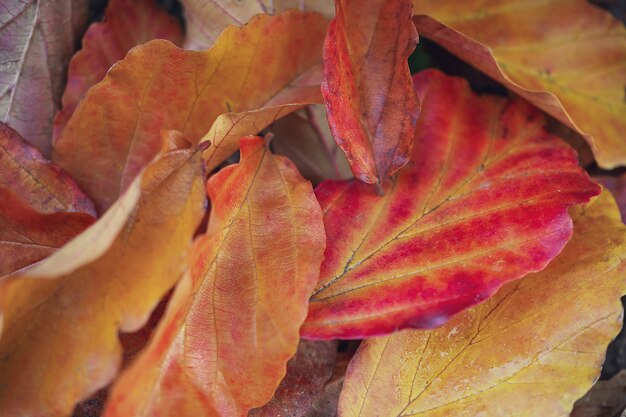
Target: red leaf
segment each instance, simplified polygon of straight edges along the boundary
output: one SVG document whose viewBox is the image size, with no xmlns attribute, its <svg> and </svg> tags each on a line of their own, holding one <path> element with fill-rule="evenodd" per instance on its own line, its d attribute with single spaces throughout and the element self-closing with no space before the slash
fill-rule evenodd
<svg viewBox="0 0 626 417">
<path fill-rule="evenodd" d="M 328 110 L 328 118 L 335 140 L 345 152 L 355 177 L 369 183 L 380 183 L 408 162 L 411 151 L 416 120 L 419 113 L 419 102 L 413 90 L 407 59 L 417 44 L 417 33 L 411 20 L 412 4 L 407 0 L 380 0 L 368 2 L 365 8 L 362 2 L 351 0 L 336 0 L 336 16 L 329 26 L 324 48 L 324 78 L 322 84 L 322 91 Z"/>
<path fill-rule="evenodd" d="M 63 109 L 56 114 L 54 121 L 54 141 L 56 141 L 80 101 L 89 88 L 102 80 L 113 64 L 122 59 L 132 47 L 143 44 L 154 39 L 167 39 L 177 45 L 182 43 L 182 31 L 176 19 L 156 5 L 155 0 L 111 0 L 107 6 L 104 21 L 92 24 L 83 37 L 83 48 L 73 56 L 69 64 L 67 85 L 62 98 Z"/>
<path fill-rule="evenodd" d="M 384 184 L 385 198 L 378 197 L 368 185 L 356 181 L 322 183 L 315 191 L 323 209 L 328 241 L 320 281 L 311 301 L 310 312 L 302 331 L 306 338 L 358 338 L 388 333 L 403 327 L 431 328 L 442 324 L 455 313 L 488 298 L 504 283 L 542 269 L 560 252 L 572 233 L 572 222 L 566 211 L 569 206 L 585 202 L 601 191 L 577 165 L 575 153 L 567 144 L 542 130 L 542 114 L 523 101 L 475 95 L 463 79 L 448 77 L 437 71 L 425 71 L 415 76 L 416 89 L 423 104 L 412 161 L 393 179 Z"/>
</svg>

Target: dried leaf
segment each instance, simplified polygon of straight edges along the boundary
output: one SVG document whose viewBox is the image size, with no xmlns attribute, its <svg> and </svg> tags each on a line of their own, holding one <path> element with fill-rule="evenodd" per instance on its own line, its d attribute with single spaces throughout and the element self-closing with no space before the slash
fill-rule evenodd
<svg viewBox="0 0 626 417">
<path fill-rule="evenodd" d="M 161 149 L 160 129 L 177 130 L 195 144 L 205 135 L 217 117 L 224 112 L 242 112 L 261 108 L 301 102 L 317 102 L 321 99 L 319 91 L 321 48 L 327 23 L 320 15 L 308 13 L 288 12 L 274 17 L 262 15 L 254 18 L 243 28 L 230 28 L 223 33 L 213 48 L 204 52 L 182 51 L 166 41 L 153 41 L 135 48 L 121 61 L 113 67 L 102 82 L 91 88 L 71 118 L 55 146 L 54 160 L 70 173 L 94 200 L 99 211 L 104 211 L 122 193 L 137 174 Z"/>
<path fill-rule="evenodd" d="M 95 216 L 95 210 L 92 202 L 79 188 L 70 176 L 42 156 L 40 152 L 26 141 L 15 131 L 9 127 L 0 123 L 0 173 L 0 187 L 10 190 L 28 206 L 40 213 L 71 212 L 82 212 Z"/>
<path fill-rule="evenodd" d="M 132 47 L 143 44 L 154 39 L 167 39 L 177 45 L 181 45 L 183 36 L 181 28 L 175 18 L 159 7 L 154 0 L 111 0 L 107 6 L 104 21 L 93 23 L 83 37 L 83 48 L 71 58 L 68 70 L 68 82 L 62 99 L 63 109 L 56 114 L 54 121 L 54 140 L 56 141 L 78 104 L 89 88 L 102 80 L 113 64 L 122 59 Z"/>
<path fill-rule="evenodd" d="M 322 394 L 333 372 L 337 355 L 337 342 L 313 341 L 302 340 L 299 345 L 295 356 L 288 362 L 286 375 L 278 387 L 271 401 L 262 407 L 250 411 L 249 417 L 308 417 L 316 402 Z"/>
<path fill-rule="evenodd" d="M 384 334 L 406 327 L 431 328 L 442 324 L 459 311 L 486 299 L 505 283 L 544 268 L 561 250 L 571 235 L 572 225 L 566 207 L 585 202 L 600 190 L 577 164 L 575 152 L 561 140 L 544 132 L 542 114 L 523 101 L 475 95 L 463 79 L 449 77 L 434 69 L 416 74 L 414 80 L 422 105 L 412 160 L 397 176 L 383 185 L 384 197 L 379 197 L 370 186 L 356 181 L 340 182 L 328 181 L 317 187 L 316 194 L 323 209 L 328 242 L 320 280 L 311 300 L 310 312 L 301 334 L 307 338 L 356 338 Z"/>
<path fill-rule="evenodd" d="M 580 399 L 574 404 L 574 408 L 570 417 L 619 417 L 626 408 L 626 370 L 623 370 L 608 381 L 598 381 L 585 396 Z"/>
<path fill-rule="evenodd" d="M 96 220 L 90 215 L 83 213 L 75 213 L 59 212 L 43 214 L 29 206 L 12 191 L 0 186 L 0 278 L 30 266 L 49 256 L 68 241 L 81 232 Z"/>
<path fill-rule="evenodd" d="M 626 253 L 626 229 L 622 224 L 614 201 L 608 192 L 604 193 L 586 206 L 573 211 L 575 226 L 574 236 L 563 252 L 543 271 L 506 285 L 492 299 L 457 316 L 442 327 L 429 331 L 405 330 L 386 337 L 367 340 L 363 343 L 349 367 L 340 400 L 339 415 L 343 417 L 360 415 L 391 416 L 531 416 L 567 416 L 575 400 L 585 393 L 599 375 L 607 344 L 619 332 L 623 310 L 618 296 L 626 291 L 624 257 Z"/>
<path fill-rule="evenodd" d="M 9 125 L 47 156 L 51 154 L 52 118 L 59 108 L 65 81 L 65 69 L 86 21 L 88 4 L 87 0 L 53 0 L 43 1 L 1 0 L 0 5 L 2 12 L 0 19 L 0 98 L 0 121 Z"/>
<path fill-rule="evenodd" d="M 316 185 L 327 179 L 348 179 L 353 176 L 345 156 L 332 137 L 327 120 L 325 106 L 319 105 L 311 105 L 306 109 L 282 118 L 271 125 L 267 130 L 275 135 L 271 143 L 274 151 L 278 154 L 288 157 L 298 168 L 302 175 Z"/>
<path fill-rule="evenodd" d="M 181 0 L 185 10 L 187 26 L 186 45 L 187 49 L 201 50 L 211 47 L 220 34 L 229 25 L 242 26 L 248 22 L 253 16 L 262 13 L 273 15 L 291 9 L 299 9 L 305 11 L 319 12 L 328 18 L 332 18 L 334 14 L 334 8 L 332 0 L 263 0 L 251 1 L 229 0 L 213 0 L 209 1 L 197 0 Z"/>
<path fill-rule="evenodd" d="M 624 97 L 626 74 L 626 30 L 622 22 L 612 17 L 610 13 L 592 5 L 585 0 L 528 2 L 505 0 L 486 6 L 485 2 L 464 0 L 441 2 L 413 0 L 415 13 L 422 15 L 415 18 L 415 23 L 421 35 L 431 39 L 542 109 L 584 136 L 591 146 L 600 166 L 610 168 L 626 164 L 626 143 L 622 135 L 626 128 L 626 104 Z"/>
<path fill-rule="evenodd" d="M 248 137 L 241 140 L 241 161 L 222 170 L 210 179 L 207 186 L 212 206 L 207 234 L 197 241 L 192 255 L 191 270 L 177 287 L 166 313 L 149 346 L 132 366 L 122 375 L 113 389 L 105 416 L 158 415 L 167 416 L 245 416 L 250 409 L 268 402 L 285 374 L 285 365 L 295 352 L 299 341 L 299 328 L 306 315 L 308 298 L 317 278 L 325 241 L 321 212 L 310 185 L 285 158 L 271 155 L 260 138 Z"/>
<path fill-rule="evenodd" d="M 322 91 L 328 110 L 328 118 L 335 140 L 345 152 L 355 177 L 369 183 L 380 183 L 407 163 L 410 157 L 416 122 L 419 112 L 419 102 L 413 89 L 407 60 L 418 42 L 417 32 L 411 22 L 412 8 L 408 0 L 381 0 L 368 2 L 366 9 L 361 2 L 353 0 L 336 0 L 336 16 L 329 25 L 327 38 L 324 44 L 324 77 L 322 83 Z"/>
<path fill-rule="evenodd" d="M 0 347 L 0 414 L 6 417 L 32 415 L 59 416 L 68 415 L 75 404 L 109 383 L 117 372 L 122 357 L 118 331 L 134 331 L 143 325 L 154 307 L 186 268 L 185 259 L 195 230 L 202 217 L 205 197 L 200 152 L 191 149 L 169 153 L 148 167 L 121 199 L 130 209 L 122 204 L 116 205 L 91 227 L 45 261 L 21 275 L 0 282 L 0 305 L 4 327 Z"/>
<path fill-rule="evenodd" d="M 593 177 L 593 179 L 604 186 L 604 187 L 608 188 L 615 197 L 621 212 L 622 219 L 626 220 L 626 172 L 623 172 L 616 175 L 598 175 Z"/>
</svg>

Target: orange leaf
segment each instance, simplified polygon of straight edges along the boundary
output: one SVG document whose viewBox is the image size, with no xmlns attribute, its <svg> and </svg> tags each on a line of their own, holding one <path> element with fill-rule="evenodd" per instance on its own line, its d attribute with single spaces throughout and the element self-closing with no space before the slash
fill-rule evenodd
<svg viewBox="0 0 626 417">
<path fill-rule="evenodd" d="M 285 373 L 285 364 L 295 353 L 299 339 L 299 328 L 306 315 L 308 299 L 317 279 L 325 242 L 321 212 L 310 185 L 287 159 L 270 154 L 260 138 L 248 137 L 241 140 L 241 161 L 222 170 L 208 181 L 208 187 L 212 208 L 207 234 L 197 241 L 192 256 L 192 269 L 178 285 L 165 315 L 150 344 L 113 388 L 105 416 L 161 415 L 166 416 L 245 416 L 249 409 L 260 406 L 269 401 Z"/>
<path fill-rule="evenodd" d="M 0 31 L 0 121 L 9 125 L 47 156 L 51 154 L 52 120 L 54 115 L 60 107 L 60 101 L 65 82 L 65 71 L 69 60 L 74 52 L 74 48 L 86 23 L 89 2 L 85 0 L 59 0 L 39 1 L 3 0 Z"/>
<path fill-rule="evenodd" d="M 626 126 L 624 91 L 626 75 L 626 30 L 623 24 L 608 13 L 584 0 L 561 1 L 553 0 L 531 3 L 512 0 L 503 0 L 492 6 L 485 6 L 485 2 L 466 0 L 439 2 L 424 0 L 413 0 L 415 13 L 431 16 L 417 16 L 414 20 L 420 34 L 431 39 L 580 133 L 586 138 L 593 150 L 599 165 L 607 169 L 626 164 L 626 142 L 623 137 Z"/>
<path fill-rule="evenodd" d="M 313 341 L 302 340 L 299 345 L 296 354 L 287 364 L 287 372 L 277 389 L 271 401 L 260 408 L 251 410 L 247 417 L 274 417 L 278 416 L 301 417 L 308 416 L 318 399 L 322 394 L 333 373 L 337 352 L 337 342 Z"/>
<path fill-rule="evenodd" d="M 153 308 L 186 268 L 185 261 L 193 234 L 202 217 L 205 197 L 200 152 L 194 149 L 171 152 L 148 167 L 142 176 L 132 183 L 127 192 L 100 220 L 49 258 L 23 274 L 0 282 L 0 305 L 4 327 L 0 345 L 0 414 L 5 417 L 31 415 L 60 416 L 69 414 L 75 403 L 110 383 L 118 370 L 122 354 L 117 332 L 136 330 L 144 324 Z"/>
<path fill-rule="evenodd" d="M 322 13 L 326 17 L 331 19 L 334 14 L 334 8 L 332 0 L 283 0 L 276 2 L 270 0 L 244 1 L 215 1 L 193 0 L 181 0 L 185 10 L 187 29 L 185 47 L 190 49 L 201 50 L 212 46 L 222 31 L 229 25 L 243 26 L 254 16 L 261 13 L 273 15 L 291 9 L 297 9 Z"/>
<path fill-rule="evenodd" d="M 575 224 L 574 236 L 563 252 L 545 270 L 503 287 L 492 299 L 457 316 L 442 327 L 429 331 L 406 330 L 389 336 L 364 341 L 349 367 L 340 400 L 339 416 L 465 416 L 568 416 L 574 402 L 588 390 L 599 375 L 607 344 L 621 329 L 622 308 L 619 297 L 626 292 L 625 265 L 622 260 L 626 255 L 626 228 L 621 222 L 615 203 L 608 192 L 604 193 L 586 206 L 572 211 Z"/>
<path fill-rule="evenodd" d="M 406 327 L 431 328 L 442 324 L 454 314 L 491 296 L 504 283 L 542 269 L 559 253 L 571 235 L 572 225 L 566 207 L 585 202 L 600 190 L 577 164 L 575 152 L 562 141 L 544 132 L 542 114 L 523 101 L 475 95 L 464 80 L 431 70 L 418 73 L 413 79 L 422 105 L 412 161 L 393 179 L 383 184 L 384 197 L 379 197 L 368 185 L 355 181 L 340 182 L 328 181 L 317 187 L 316 193 L 323 210 L 328 242 L 320 280 L 311 300 L 310 313 L 301 333 L 308 338 L 356 338 L 384 334 Z"/>
<path fill-rule="evenodd" d="M 182 31 L 176 19 L 156 5 L 155 0 L 111 0 L 107 6 L 104 21 L 91 24 L 83 38 L 83 48 L 73 56 L 69 64 L 67 85 L 62 99 L 63 109 L 56 114 L 54 121 L 54 142 L 60 136 L 61 132 L 82 98 L 90 87 L 101 81 L 113 64 L 122 59 L 131 48 L 157 38 L 166 39 L 178 45 L 182 43 Z"/>
<path fill-rule="evenodd" d="M 0 182 L 0 188 L 9 189 L 27 205 L 41 213 L 70 212 L 81 212 L 95 216 L 95 210 L 91 201 L 79 188 L 70 176 L 42 156 L 40 152 L 26 141 L 15 131 L 4 124 L 0 123 Z"/>
<path fill-rule="evenodd" d="M 324 44 L 324 78 L 322 84 L 322 91 L 328 110 L 328 119 L 336 142 L 344 150 L 356 178 L 369 183 L 380 183 L 408 162 L 412 147 L 415 125 L 419 112 L 419 102 L 414 92 L 407 60 L 417 44 L 417 33 L 411 21 L 412 8 L 409 0 L 380 0 L 368 2 L 365 8 L 361 2 L 353 0 L 336 0 L 336 16 L 329 25 L 327 38 Z"/>
<path fill-rule="evenodd" d="M 292 103 L 321 101 L 319 89 L 321 48 L 327 23 L 322 16 L 311 13 L 288 12 L 274 17 L 259 15 L 242 28 L 228 28 L 220 37 L 213 48 L 204 52 L 182 51 L 166 41 L 157 40 L 135 48 L 121 61 L 111 69 L 103 81 L 92 88 L 78 107 L 55 145 L 54 160 L 71 174 L 94 199 L 99 210 L 104 211 L 121 194 L 136 175 L 161 150 L 160 129 L 177 130 L 195 144 L 205 135 L 217 117 L 224 112 L 240 112 Z"/>
</svg>

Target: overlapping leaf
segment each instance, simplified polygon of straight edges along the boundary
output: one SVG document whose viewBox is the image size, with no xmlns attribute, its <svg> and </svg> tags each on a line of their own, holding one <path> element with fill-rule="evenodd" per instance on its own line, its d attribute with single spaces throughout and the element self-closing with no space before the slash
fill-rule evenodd
<svg viewBox="0 0 626 417">
<path fill-rule="evenodd" d="M 574 236 L 560 255 L 543 271 L 506 285 L 492 299 L 457 316 L 441 328 L 429 331 L 405 330 L 386 337 L 367 340 L 363 343 L 349 367 L 340 400 L 339 417 L 358 416 L 482 416 L 486 417 L 517 416 L 568 416 L 573 404 L 593 383 L 599 374 L 607 344 L 621 328 L 622 308 L 619 298 L 626 290 L 624 258 L 626 254 L 626 229 L 620 220 L 619 211 L 609 193 L 605 192 L 585 207 L 573 211 L 575 226 Z"/>
<path fill-rule="evenodd" d="M 571 235 L 572 225 L 566 207 L 585 202 L 600 190 L 577 165 L 575 152 L 558 138 L 543 132 L 541 113 L 522 101 L 473 94 L 464 80 L 445 76 L 438 71 L 430 70 L 416 74 L 414 80 L 422 105 L 412 160 L 395 178 L 384 184 L 384 197 L 379 197 L 368 185 L 356 181 L 323 183 L 315 190 L 323 210 L 328 242 L 320 280 L 311 301 L 310 312 L 302 334 L 308 338 L 357 338 L 387 333 L 402 327 L 430 328 L 442 324 L 453 314 L 489 297 L 504 283 L 541 269 L 558 254 Z"/>
<path fill-rule="evenodd" d="M 262 15 L 255 17 L 244 28 L 228 28 L 212 48 L 204 52 L 182 51 L 166 41 L 153 41 L 135 48 L 109 72 L 103 81 L 92 88 L 78 107 L 55 145 L 54 159 L 74 177 L 87 193 L 93 197 L 99 210 L 104 211 L 129 184 L 136 175 L 160 149 L 160 129 L 177 130 L 194 143 L 199 141 L 220 114 L 227 112 L 241 112 L 292 103 L 320 101 L 321 48 L 327 23 L 322 16 L 312 13 L 289 12 L 273 17 Z"/>
<path fill-rule="evenodd" d="M 0 345 L 0 414 L 6 417 L 31 415 L 62 416 L 69 414 L 75 403 L 108 384 L 117 372 L 121 357 L 118 331 L 134 331 L 141 327 L 154 307 L 185 269 L 185 259 L 194 232 L 202 217 L 205 197 L 200 151 L 191 149 L 172 152 L 148 167 L 142 176 L 132 183 L 127 192 L 100 220 L 49 258 L 23 274 L 0 283 L 0 305 L 4 327 Z"/>
<path fill-rule="evenodd" d="M 22 138 L 16 131 L 0 123 L 0 211 L 0 277 L 29 266 L 45 258 L 93 222 L 95 213 L 93 205 L 69 176 L 44 158 L 39 151 Z"/>
<path fill-rule="evenodd" d="M 623 218 L 626 222 L 626 172 L 616 173 L 616 175 L 600 175 L 594 176 L 594 180 L 601 184 L 610 190 L 615 197 L 621 212 Z"/>
<path fill-rule="evenodd" d="M 59 107 L 65 80 L 65 70 L 86 22 L 88 4 L 87 0 L 55 0 L 41 1 L 1 0 L 0 5 L 2 11 L 0 17 L 0 122 L 6 123 L 15 129 L 27 140 L 38 148 L 44 155 L 49 156 L 51 151 L 52 119 Z"/>
<path fill-rule="evenodd" d="M 105 21 L 92 24 L 84 35 L 82 49 L 71 58 L 68 71 L 68 80 L 62 100 L 63 109 L 56 114 L 54 121 L 54 137 L 58 138 L 61 132 L 82 98 L 89 88 L 102 80 L 112 65 L 123 58 L 132 47 L 143 44 L 154 39 L 167 39 L 177 45 L 182 44 L 182 30 L 175 18 L 157 6 L 154 0 L 111 0 L 106 7 Z"/>
<path fill-rule="evenodd" d="M 436 2 L 425 0 L 413 0 L 415 13 L 420 15 L 415 20 L 419 33 L 433 40 L 561 121 L 581 133 L 591 145 L 599 165 L 607 169 L 626 164 L 626 142 L 623 137 L 626 126 L 624 93 L 626 74 L 626 30 L 623 24 L 608 13 L 584 0 L 563 1 L 559 0 L 537 1 L 503 0 L 495 3 L 467 0 Z"/>
<path fill-rule="evenodd" d="M 255 1 L 217 0 L 206 1 L 200 0 L 182 0 L 187 20 L 186 48 L 201 50 L 212 46 L 220 34 L 229 25 L 242 26 L 248 22 L 253 16 L 262 13 L 273 15 L 291 9 L 319 12 L 329 19 L 334 15 L 334 8 L 332 0 L 283 0 L 277 1 L 259 0 Z"/>
<path fill-rule="evenodd" d="M 410 19 L 412 14 L 410 2 L 403 0 L 390 0 L 370 1 L 364 9 L 362 2 L 352 0 L 336 0 L 336 16 L 329 25 L 327 37 L 324 44 L 324 76 L 322 84 L 322 91 L 328 110 L 328 119 L 336 142 L 344 150 L 356 178 L 369 183 L 380 183 L 408 162 L 412 147 L 415 125 L 419 110 L 419 102 L 413 89 L 407 59 L 417 45 L 417 33 Z"/>
<path fill-rule="evenodd" d="M 269 401 L 285 373 L 285 365 L 296 351 L 299 339 L 299 328 L 306 315 L 308 299 L 317 279 L 325 242 L 321 211 L 309 182 L 302 178 L 291 162 L 282 157 L 271 155 L 260 138 L 248 137 L 241 140 L 241 161 L 222 170 L 208 181 L 208 187 L 212 208 L 207 234 L 197 241 L 192 256 L 192 269 L 177 287 L 164 318 L 149 346 L 113 388 L 105 414 L 110 417 L 136 415 L 187 416 L 245 416 L 249 409 L 260 406 Z"/>
<path fill-rule="evenodd" d="M 626 408 L 626 370 L 622 369 L 620 372 L 609 380 L 602 380 L 597 382 L 586 395 L 578 400 L 575 404 L 570 417 L 609 417 L 621 415 Z"/>
</svg>

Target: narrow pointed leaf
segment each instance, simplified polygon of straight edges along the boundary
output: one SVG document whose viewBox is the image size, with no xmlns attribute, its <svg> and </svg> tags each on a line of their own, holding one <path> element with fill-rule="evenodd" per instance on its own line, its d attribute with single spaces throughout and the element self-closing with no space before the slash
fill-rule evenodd
<svg viewBox="0 0 626 417">
<path fill-rule="evenodd" d="M 9 189 L 28 206 L 41 213 L 68 212 L 80 212 L 95 215 L 95 210 L 92 202 L 79 188 L 69 175 L 43 157 L 41 153 L 20 136 L 17 132 L 4 124 L 0 124 L 0 184 L 0 188 Z"/>
<path fill-rule="evenodd" d="M 121 353 L 118 331 L 135 331 L 144 324 L 152 310 L 185 269 L 185 260 L 195 230 L 203 215 L 204 198 L 202 165 L 199 151 L 191 149 L 173 152 L 152 164 L 129 189 L 131 212 L 124 211 L 125 207 L 116 206 L 91 227 L 45 261 L 21 275 L 0 282 L 0 307 L 2 312 L 3 332 L 0 341 L 0 415 L 8 417 L 37 415 L 64 416 L 70 413 L 75 404 L 111 382 L 120 365 Z M 107 235 L 108 228 L 117 226 L 125 213 L 127 221 L 118 226 L 119 234 Z M 103 233 L 111 244 L 107 247 L 99 238 Z"/>
<path fill-rule="evenodd" d="M 475 95 L 464 80 L 446 76 L 434 69 L 416 74 L 414 80 L 422 105 L 412 160 L 396 177 L 383 185 L 384 196 L 380 197 L 369 185 L 355 181 L 322 183 L 315 191 L 325 214 L 324 220 L 329 242 L 303 334 L 306 338 L 359 338 L 388 333 L 403 327 L 431 328 L 442 324 L 454 314 L 491 296 L 504 283 L 542 269 L 559 253 L 571 235 L 572 225 L 566 210 L 569 206 L 584 203 L 600 189 L 577 164 L 575 152 L 561 140 L 544 132 L 542 114 L 523 101 Z"/>
<path fill-rule="evenodd" d="M 322 91 L 328 110 L 328 119 L 335 139 L 346 155 L 356 178 L 369 183 L 378 183 L 408 163 L 412 147 L 415 125 L 419 112 L 419 102 L 413 89 L 407 60 L 417 44 L 417 33 L 411 21 L 412 7 L 408 0 L 372 1 L 365 8 L 361 2 L 352 0 L 336 0 L 336 16 L 329 25 L 327 37 L 324 44 L 324 75 Z"/>
<path fill-rule="evenodd" d="M 189 49 L 202 50 L 212 46 L 222 31 L 228 26 L 243 26 L 255 15 L 263 13 L 272 15 L 280 13 L 290 9 L 299 9 L 303 11 L 311 11 L 318 12 L 331 19 L 334 14 L 333 0 L 283 0 L 276 2 L 269 0 L 246 1 L 228 0 L 214 0 L 210 1 L 198 0 L 182 0 L 186 16 L 187 28 L 185 47 Z"/>
<path fill-rule="evenodd" d="M 624 257 L 626 253 L 626 227 L 621 223 L 617 206 L 608 192 L 604 193 L 586 206 L 572 211 L 575 224 L 574 236 L 562 253 L 544 270 L 503 287 L 492 299 L 457 316 L 442 327 L 428 331 L 405 330 L 389 336 L 367 340 L 362 344 L 348 369 L 339 407 L 339 417 L 360 416 L 398 417 L 419 415 L 424 417 L 471 416 L 497 417 L 506 416 L 534 417 L 539 416 L 568 417 L 575 401 L 589 389 L 599 375 L 608 342 L 618 333 L 622 323 L 622 307 L 619 297 L 626 292 Z"/>
<path fill-rule="evenodd" d="M 291 162 L 268 151 L 260 138 L 250 137 L 241 139 L 241 161 L 222 170 L 208 181 L 208 189 L 212 207 L 207 234 L 197 241 L 192 256 L 191 270 L 178 285 L 165 315 L 148 347 L 122 376 L 112 390 L 104 416 L 154 415 L 167 416 L 245 416 L 249 409 L 268 403 L 285 374 L 286 363 L 295 354 L 299 339 L 299 328 L 306 315 L 310 293 L 317 279 L 325 242 L 321 211 L 309 183 L 301 177 Z"/>
<path fill-rule="evenodd" d="M 321 48 L 327 23 L 322 16 L 311 13 L 288 12 L 277 16 L 256 16 L 244 28 L 228 28 L 211 49 L 203 52 L 183 51 L 166 41 L 156 40 L 135 48 L 107 74 L 104 80 L 90 90 L 78 107 L 55 145 L 54 160 L 71 174 L 86 192 L 94 198 L 98 210 L 102 212 L 121 194 L 136 175 L 161 149 L 160 133 L 162 129 L 179 131 L 196 145 L 221 113 L 240 112 L 292 103 L 320 101 Z"/>
<path fill-rule="evenodd" d="M 58 138 L 61 132 L 82 98 L 89 88 L 102 80 L 113 64 L 122 59 L 132 47 L 143 44 L 154 39 L 167 39 L 177 45 L 181 45 L 183 35 L 180 26 L 175 17 L 158 7 L 155 0 L 111 0 L 107 6 L 104 21 L 93 23 L 88 29 L 83 38 L 81 50 L 73 56 L 69 64 L 67 85 L 62 98 L 63 109 L 56 114 L 54 121 L 54 139 Z"/>
<path fill-rule="evenodd" d="M 41 1 L 1 0 L 0 5 L 2 12 L 0 16 L 0 71 L 0 122 L 6 123 L 18 132 L 46 156 L 51 154 L 52 118 L 59 109 L 65 81 L 65 70 L 86 22 L 87 16 L 88 0 L 55 0 Z"/>
<path fill-rule="evenodd" d="M 601 168 L 611 168 L 626 164 L 626 142 L 623 137 L 626 126 L 624 92 L 626 76 L 626 30 L 624 24 L 607 12 L 585 0 L 529 2 L 506 0 L 492 4 L 473 0 L 462 0 L 439 2 L 424 0 L 413 0 L 415 13 L 421 15 L 415 18 L 415 23 L 420 34 L 433 40 L 583 135 L 589 143 Z"/>
</svg>

